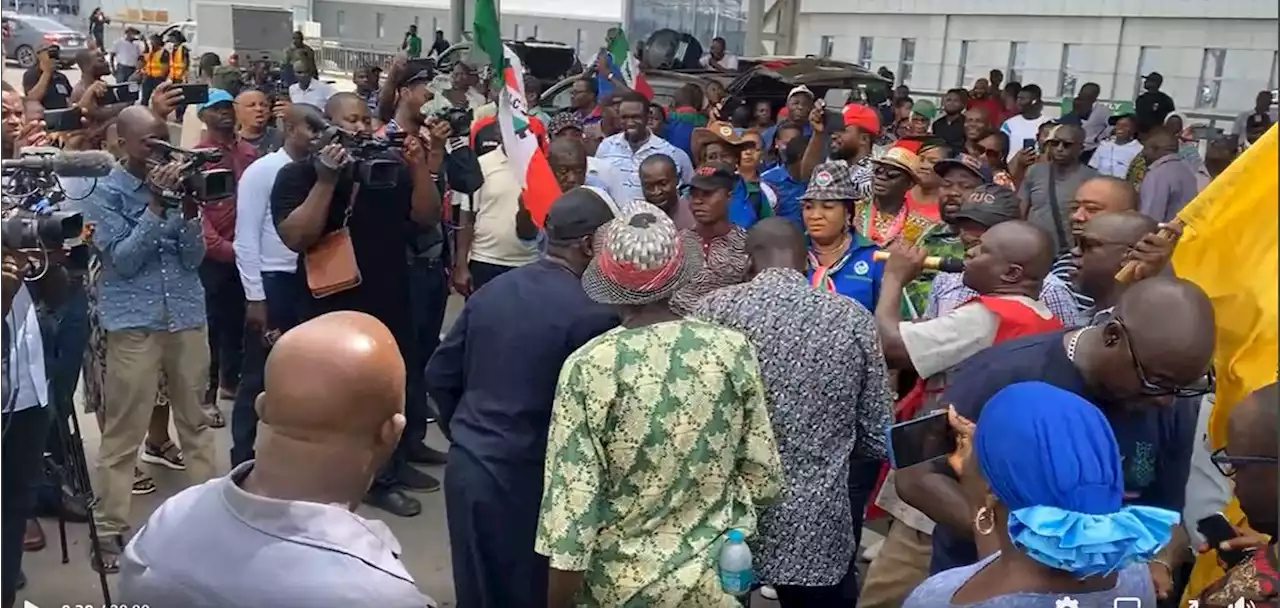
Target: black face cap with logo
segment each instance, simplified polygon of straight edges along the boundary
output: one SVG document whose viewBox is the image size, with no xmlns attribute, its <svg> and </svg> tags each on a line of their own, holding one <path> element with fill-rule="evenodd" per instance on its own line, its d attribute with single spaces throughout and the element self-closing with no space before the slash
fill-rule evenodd
<svg viewBox="0 0 1280 608">
<path fill-rule="evenodd" d="M 583 186 L 571 189 L 564 193 L 552 203 L 544 222 L 544 229 L 549 242 L 565 242 L 593 235 L 595 231 L 615 218 L 613 207 L 597 189 Z"/>
<path fill-rule="evenodd" d="M 734 168 L 725 163 L 716 162 L 705 164 L 696 170 L 690 182 L 691 187 L 699 190 L 710 191 L 723 189 L 732 190 L 736 184 L 737 176 Z"/>
<path fill-rule="evenodd" d="M 1020 210 L 1017 198 L 1012 190 L 1006 187 L 993 184 L 983 184 L 973 191 L 956 212 L 954 217 L 956 221 L 966 220 L 974 222 L 987 228 L 1006 221 L 1020 219 Z"/>
</svg>

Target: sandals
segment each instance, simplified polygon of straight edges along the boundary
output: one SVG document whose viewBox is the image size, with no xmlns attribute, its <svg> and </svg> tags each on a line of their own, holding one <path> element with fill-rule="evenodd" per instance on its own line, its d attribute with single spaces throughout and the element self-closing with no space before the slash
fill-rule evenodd
<svg viewBox="0 0 1280 608">
<path fill-rule="evenodd" d="M 148 442 L 144 443 L 143 450 L 140 456 L 140 461 L 150 464 L 161 466 L 175 470 L 185 470 L 185 464 L 181 450 L 171 440 L 167 440 L 162 444 L 157 446 Z"/>
<path fill-rule="evenodd" d="M 206 408 L 205 412 L 208 419 L 208 423 L 211 428 L 222 428 L 226 426 L 226 420 L 219 408 L 216 405 L 211 407 Z"/>
<path fill-rule="evenodd" d="M 157 487 L 153 479 L 144 473 L 140 469 L 135 468 L 132 490 L 132 495 L 144 495 L 152 493 L 156 491 Z"/>
<path fill-rule="evenodd" d="M 96 571 L 106 574 L 119 573 L 119 562 L 124 546 L 122 537 L 117 535 L 100 536 L 97 545 L 90 544 L 90 565 Z"/>
</svg>

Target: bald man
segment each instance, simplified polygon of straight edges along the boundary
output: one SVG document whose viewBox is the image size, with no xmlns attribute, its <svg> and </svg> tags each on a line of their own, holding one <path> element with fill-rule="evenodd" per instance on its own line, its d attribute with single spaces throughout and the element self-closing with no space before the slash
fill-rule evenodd
<svg viewBox="0 0 1280 608">
<path fill-rule="evenodd" d="M 168 125 L 143 106 L 130 106 L 118 115 L 118 139 L 124 158 L 106 178 L 101 178 L 84 206 L 85 221 L 94 226 L 92 244 L 103 264 L 99 284 L 99 321 L 106 334 L 106 341 L 102 440 L 97 462 L 95 517 L 101 542 L 91 563 L 113 573 L 129 522 L 134 468 L 138 450 L 147 433 L 162 368 L 167 378 L 174 422 L 185 457 L 189 482 L 200 483 L 214 476 L 212 441 L 201 404 L 209 372 L 204 291 L 197 271 L 206 253 L 197 204 L 192 200 L 166 200 L 157 192 L 176 188 L 181 166 L 176 162 L 152 169 L 153 138 L 168 141 Z"/>
<path fill-rule="evenodd" d="M 851 461 L 882 460 L 885 455 L 884 434 L 891 417 L 893 396 L 877 342 L 872 315 L 853 299 L 810 287 L 805 275 L 807 245 L 801 232 L 786 218 L 771 217 L 760 220 L 747 232 L 746 247 L 754 276 L 749 282 L 716 291 L 699 301 L 692 315 L 739 331 L 748 337 L 758 355 L 773 428 L 784 455 L 782 462 L 788 493 L 759 514 L 757 573 L 760 582 L 774 586 L 782 605 L 843 605 L 841 582 L 856 552 L 866 498 L 859 504 L 851 504 L 847 485 Z M 825 446 L 819 450 L 789 450 L 784 446 Z"/>
<path fill-rule="evenodd" d="M 1131 248 L 1145 236 L 1157 230 L 1157 223 L 1152 219 L 1134 210 L 1099 213 L 1082 226 L 1081 231 L 1075 238 L 1076 243 L 1071 252 L 1078 268 L 1075 278 L 1074 285 L 1079 292 L 1091 298 L 1095 304 L 1090 326 L 1104 323 L 1112 317 L 1113 308 L 1120 295 L 1130 285 L 1117 282 L 1114 277 L 1121 269 Z"/>
<path fill-rule="evenodd" d="M 1168 277 L 1156 277 L 1134 284 L 1119 298 L 1113 319 L 1101 326 L 1044 333 L 998 344 L 972 357 L 954 371 L 940 401 L 954 406 L 957 412 L 972 421 L 989 398 L 1007 385 L 1035 379 L 1078 394 L 1099 406 L 1112 425 L 1124 464 L 1125 502 L 1182 512 L 1197 414 L 1186 400 L 1205 395 L 1212 386 L 1206 381 L 1214 346 L 1213 310 L 1206 295 L 1192 283 Z M 944 464 L 916 467 L 900 471 L 898 489 L 902 496 L 939 523 L 934 532 L 933 559 L 934 571 L 976 562 L 972 512 L 951 470 Z M 1152 578 L 1167 581 L 1170 574 L 1163 564 L 1151 562 Z M 1185 550 L 1186 545 L 1172 541 L 1167 549 L 1171 553 Z M 1161 561 L 1171 563 L 1162 552 Z"/>
<path fill-rule="evenodd" d="M 1081 184 L 1099 174 L 1096 170 L 1079 161 L 1083 150 L 1084 132 L 1079 125 L 1059 125 L 1051 128 L 1044 143 L 1049 162 L 1034 163 L 1028 171 L 1018 189 L 1018 196 L 1022 203 L 1023 216 L 1047 232 L 1054 240 L 1053 253 L 1060 253 L 1070 247 L 1070 226 L 1068 220 L 1074 193 Z M 1012 141 L 1013 148 L 1019 146 L 1020 141 Z"/>
<path fill-rule="evenodd" d="M 1144 136 L 1142 154 L 1146 162 L 1146 171 L 1139 185 L 1140 211 L 1159 222 L 1169 223 L 1185 205 L 1195 197 L 1199 189 L 1194 169 L 1182 159 L 1179 150 L 1180 143 L 1176 135 L 1160 127 Z"/>
<path fill-rule="evenodd" d="M 238 465 L 229 475 L 184 491 L 163 503 L 125 549 L 119 586 L 121 596 L 148 605 L 214 608 L 233 606 L 313 606 L 341 602 L 349 605 L 412 608 L 435 605 L 421 593 L 399 559 L 400 546 L 386 525 L 354 514 L 377 471 L 394 451 L 404 427 L 405 369 L 396 340 L 386 326 L 368 314 L 344 311 L 322 315 L 285 333 L 276 343 L 266 363 L 265 390 L 255 402 L 265 431 L 259 442 L 258 459 Z"/>
<path fill-rule="evenodd" d="M 271 124 L 272 109 L 268 98 L 264 92 L 256 89 L 245 89 L 236 96 L 235 104 L 237 129 L 240 139 L 252 146 L 257 152 L 258 157 L 263 157 L 279 149 L 283 144 L 283 132 Z"/>
<path fill-rule="evenodd" d="M 320 114 L 310 106 L 301 104 L 287 108 L 283 115 L 282 147 L 252 163 L 238 180 L 233 244 L 236 268 L 245 299 L 245 320 L 243 333 L 244 357 L 231 416 L 232 442 L 230 460 L 232 467 L 252 459 L 258 419 L 253 403 L 263 388 L 263 368 L 270 343 L 298 323 L 302 316 L 302 308 L 309 297 L 304 276 L 298 274 L 298 254 L 287 247 L 278 234 L 270 208 L 270 197 L 277 176 L 286 165 L 309 157 L 313 131 L 307 123 L 307 116 Z M 245 91 L 239 99 L 254 91 Z"/>
</svg>

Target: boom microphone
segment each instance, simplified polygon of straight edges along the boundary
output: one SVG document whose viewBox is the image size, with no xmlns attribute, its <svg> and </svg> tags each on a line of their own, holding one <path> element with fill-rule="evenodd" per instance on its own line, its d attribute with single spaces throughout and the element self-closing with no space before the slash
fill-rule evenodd
<svg viewBox="0 0 1280 608">
<path fill-rule="evenodd" d="M 941 272 L 950 273 L 959 273 L 964 271 L 964 261 L 960 258 L 932 256 L 927 256 L 924 261 L 924 268 Z M 892 255 L 886 251 L 877 251 L 873 253 L 873 260 L 878 261 L 885 261 Z"/>
<path fill-rule="evenodd" d="M 109 153 L 101 150 L 65 151 L 50 147 L 23 148 L 21 157 L 17 159 L 5 159 L 0 162 L 0 169 L 7 173 L 14 171 L 30 171 L 54 174 L 65 177 L 77 177 L 94 178 L 107 177 L 116 163 L 115 157 Z"/>
</svg>

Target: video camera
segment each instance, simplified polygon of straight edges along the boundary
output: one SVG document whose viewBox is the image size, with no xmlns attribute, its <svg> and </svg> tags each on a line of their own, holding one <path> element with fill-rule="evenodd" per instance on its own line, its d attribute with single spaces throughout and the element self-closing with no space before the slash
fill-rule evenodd
<svg viewBox="0 0 1280 608">
<path fill-rule="evenodd" d="M 352 177 L 365 188 L 378 189 L 395 187 L 397 172 L 402 161 L 385 157 L 385 153 L 394 149 L 403 149 L 407 134 L 403 132 L 388 134 L 387 138 L 376 138 L 369 134 L 344 130 L 313 114 L 308 114 L 307 123 L 317 134 L 313 141 L 313 149 L 318 150 L 327 144 L 336 142 L 343 147 L 354 160 Z"/>
<path fill-rule="evenodd" d="M 25 148 L 19 158 L 0 161 L 0 172 L 4 177 L 4 214 L 0 222 L 0 241 L 6 249 L 61 249 L 78 247 L 84 224 L 81 212 L 55 209 L 53 205 L 67 199 L 58 177 L 98 178 L 108 176 L 116 160 L 108 153 L 100 151 L 74 152 L 45 147 Z"/>
<path fill-rule="evenodd" d="M 233 171 L 224 168 L 202 169 L 206 164 L 220 162 L 223 152 L 212 148 L 187 149 L 175 146 L 161 139 L 151 138 L 146 141 L 151 146 L 156 164 L 161 164 L 171 161 L 176 156 L 183 157 L 182 176 L 177 190 L 164 190 L 159 192 L 161 197 L 175 205 L 185 199 L 190 198 L 200 203 L 216 202 L 234 195 L 236 185 Z"/>
<path fill-rule="evenodd" d="M 473 110 L 469 108 L 452 106 L 441 109 L 435 115 L 446 122 L 454 135 L 465 136 L 470 133 L 470 129 L 474 118 Z"/>
</svg>

